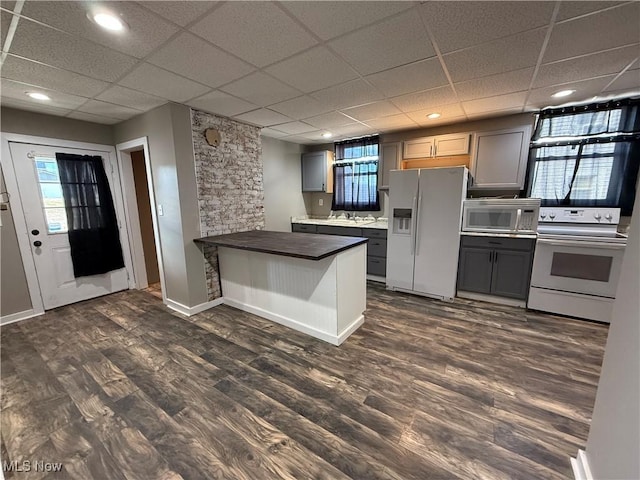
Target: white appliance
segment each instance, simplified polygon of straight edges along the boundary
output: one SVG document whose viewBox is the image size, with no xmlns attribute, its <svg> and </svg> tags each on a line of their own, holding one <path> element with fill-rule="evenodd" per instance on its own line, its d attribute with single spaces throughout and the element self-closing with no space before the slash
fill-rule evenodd
<svg viewBox="0 0 640 480">
<path fill-rule="evenodd" d="M 463 200 L 466 196 L 469 173 L 466 167 L 452 167 L 403 170 L 394 170 L 390 172 L 389 192 L 389 208 L 390 216 L 387 243 L 387 267 L 386 282 L 389 289 L 405 291 L 452 301 L 455 295 L 459 250 L 459 242 Z"/>
<path fill-rule="evenodd" d="M 513 199 L 491 198 L 493 199 L 469 199 L 464 201 L 462 231 L 469 232 L 536 234 L 540 204 L 540 199 L 531 198 Z"/>
<path fill-rule="evenodd" d="M 609 323 L 619 278 L 627 237 L 616 232 L 621 210 L 614 208 L 560 208 L 542 208 L 540 210 L 539 218 L 538 237 L 534 259 L 528 304 L 528 308 Z"/>
</svg>

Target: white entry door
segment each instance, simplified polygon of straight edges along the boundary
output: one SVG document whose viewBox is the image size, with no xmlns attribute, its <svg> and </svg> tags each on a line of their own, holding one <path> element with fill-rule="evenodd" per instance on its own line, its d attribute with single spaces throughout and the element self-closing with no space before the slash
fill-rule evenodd
<svg viewBox="0 0 640 480">
<path fill-rule="evenodd" d="M 121 203 L 115 194 L 118 183 L 117 171 L 112 163 L 116 161 L 109 152 L 94 151 L 10 142 L 10 149 L 33 257 L 44 307 L 49 309 L 126 289 L 129 287 L 126 267 L 103 274 L 76 278 L 74 276 L 67 230 L 67 221 L 56 159 L 56 152 L 83 155 L 97 155 L 102 157 L 113 197 L 120 226 L 120 237 L 123 250 L 123 256 L 127 256 L 128 243 L 123 228 Z"/>
</svg>

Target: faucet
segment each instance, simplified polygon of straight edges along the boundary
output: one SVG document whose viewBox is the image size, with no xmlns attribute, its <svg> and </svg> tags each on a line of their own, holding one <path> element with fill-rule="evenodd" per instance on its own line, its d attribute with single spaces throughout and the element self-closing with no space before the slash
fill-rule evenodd
<svg viewBox="0 0 640 480">
<path fill-rule="evenodd" d="M 346 212 L 346 215 L 347 219 L 351 219 L 353 215 L 349 212 Z"/>
</svg>

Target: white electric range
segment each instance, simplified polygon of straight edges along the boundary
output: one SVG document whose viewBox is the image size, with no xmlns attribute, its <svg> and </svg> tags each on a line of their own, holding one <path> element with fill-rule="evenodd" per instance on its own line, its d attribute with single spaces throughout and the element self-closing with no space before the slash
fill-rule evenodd
<svg viewBox="0 0 640 480">
<path fill-rule="evenodd" d="M 617 232 L 620 215 L 620 208 L 593 208 L 540 207 L 538 223 L 538 237 L 534 259 L 530 290 L 527 304 L 528 308 L 609 323 L 619 278 L 625 248 L 627 241 L 626 236 Z"/>
</svg>

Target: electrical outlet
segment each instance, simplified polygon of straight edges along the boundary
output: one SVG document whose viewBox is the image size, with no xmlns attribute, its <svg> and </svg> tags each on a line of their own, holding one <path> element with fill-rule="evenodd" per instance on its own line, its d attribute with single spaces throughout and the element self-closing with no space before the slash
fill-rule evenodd
<svg viewBox="0 0 640 480">
<path fill-rule="evenodd" d="M 324 201 L 321 197 L 319 200 L 318 198 L 318 204 L 319 206 L 323 206 L 324 205 Z"/>
</svg>

